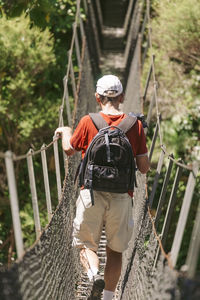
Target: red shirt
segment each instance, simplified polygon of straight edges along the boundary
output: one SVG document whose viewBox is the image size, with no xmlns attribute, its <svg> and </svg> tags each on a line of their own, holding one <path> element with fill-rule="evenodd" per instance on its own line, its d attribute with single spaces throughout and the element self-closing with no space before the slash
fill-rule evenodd
<svg viewBox="0 0 200 300">
<path fill-rule="evenodd" d="M 98 132 L 98 131 L 89 116 L 88 114 L 81 119 L 72 136 L 70 140 L 70 143 L 73 148 L 77 151 L 82 151 L 82 159 L 84 156 L 87 148 L 90 143 L 94 137 Z M 143 128 L 142 124 L 139 120 L 133 126 L 126 134 L 129 140 L 133 150 L 133 153 L 135 157 L 139 155 L 145 155 L 148 151 L 146 145 L 146 139 Z M 112 126 L 110 125 L 117 126 L 126 116 L 126 114 L 114 115 L 108 115 L 101 112 L 101 114 L 105 120 L 108 124 L 108 126 Z"/>
</svg>

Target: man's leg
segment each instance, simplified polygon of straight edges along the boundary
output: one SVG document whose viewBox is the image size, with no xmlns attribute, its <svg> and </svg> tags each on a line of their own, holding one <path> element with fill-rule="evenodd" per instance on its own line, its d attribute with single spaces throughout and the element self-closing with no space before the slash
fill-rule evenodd
<svg viewBox="0 0 200 300">
<path fill-rule="evenodd" d="M 102 292 L 105 286 L 105 283 L 103 279 L 98 272 L 99 270 L 99 259 L 96 253 L 96 252 L 93 251 L 87 248 L 83 248 L 85 249 L 81 249 L 80 254 L 80 260 L 90 280 L 93 280 L 93 285 L 90 296 L 86 299 L 91 300 L 100 300 L 101 298 Z"/>
<path fill-rule="evenodd" d="M 91 280 L 92 278 L 92 276 L 96 275 L 99 269 L 99 259 L 96 253 L 88 248 L 84 248 L 80 250 L 80 259 L 81 263 L 83 266 L 85 270 L 89 276 L 88 276 Z M 91 274 L 91 279 L 90 277 Z"/>
<path fill-rule="evenodd" d="M 105 290 L 114 292 L 116 288 L 121 272 L 122 262 L 122 253 L 121 253 L 114 251 L 108 247 L 106 247 L 107 256 L 107 260 L 105 270 L 104 276 L 105 286 Z"/>
</svg>

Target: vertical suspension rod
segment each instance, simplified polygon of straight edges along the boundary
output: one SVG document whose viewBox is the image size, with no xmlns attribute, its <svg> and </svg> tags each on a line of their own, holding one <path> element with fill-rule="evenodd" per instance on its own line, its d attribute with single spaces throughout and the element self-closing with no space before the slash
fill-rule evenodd
<svg viewBox="0 0 200 300">
<path fill-rule="evenodd" d="M 39 214 L 38 202 L 37 195 L 35 179 L 33 163 L 32 155 L 33 151 L 34 150 L 30 149 L 27 156 L 27 161 L 29 178 L 31 193 L 32 199 L 32 203 L 34 216 L 35 228 L 36 234 L 36 238 L 38 239 L 41 233 L 41 228 Z"/>
<path fill-rule="evenodd" d="M 15 241 L 17 253 L 17 258 L 21 258 L 24 252 L 23 242 L 22 235 L 19 211 L 18 199 L 16 182 L 14 168 L 13 160 L 11 151 L 7 151 L 5 154 L 5 160 L 7 176 L 9 190 L 9 194 L 11 207 L 12 219 L 14 231 Z"/>
</svg>

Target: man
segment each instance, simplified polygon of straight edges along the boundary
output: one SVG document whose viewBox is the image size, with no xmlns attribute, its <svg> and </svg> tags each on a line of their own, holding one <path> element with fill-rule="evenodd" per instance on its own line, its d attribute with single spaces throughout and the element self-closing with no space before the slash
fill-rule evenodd
<svg viewBox="0 0 200 300">
<path fill-rule="evenodd" d="M 91 204 L 91 197 L 87 194 L 87 190 L 82 189 L 77 201 L 76 216 L 74 220 L 73 237 L 73 244 L 80 249 L 80 259 L 82 264 L 85 269 L 90 280 L 93 280 L 93 288 L 90 297 L 87 299 L 92 299 L 96 300 L 101 299 L 101 294 L 103 290 L 103 300 L 112 300 L 120 275 L 122 263 L 122 252 L 127 249 L 129 241 L 131 237 L 133 224 L 132 215 L 132 190 L 127 193 L 113 193 L 97 191 L 93 190 L 94 200 L 94 205 Z M 97 101 L 101 108 L 101 115 L 108 125 L 117 126 L 126 116 L 119 108 L 120 104 L 124 102 L 123 88 L 119 78 L 113 75 L 106 75 L 99 79 L 97 83 L 95 96 Z M 82 159 L 90 143 L 98 132 L 89 115 L 85 115 L 80 121 L 73 134 L 69 127 L 62 127 L 57 129 L 55 133 L 62 135 L 62 146 L 67 155 L 72 155 L 77 151 L 82 151 Z M 138 120 L 126 134 L 130 142 L 136 162 L 137 166 L 141 173 L 146 173 L 149 168 L 149 164 L 145 136 L 141 122 Z M 97 251 L 103 225 L 105 225 L 105 230 L 107 241 L 106 251 L 107 257 L 106 265 L 104 275 L 104 281 L 99 274 L 99 260 L 96 253 Z"/>
</svg>

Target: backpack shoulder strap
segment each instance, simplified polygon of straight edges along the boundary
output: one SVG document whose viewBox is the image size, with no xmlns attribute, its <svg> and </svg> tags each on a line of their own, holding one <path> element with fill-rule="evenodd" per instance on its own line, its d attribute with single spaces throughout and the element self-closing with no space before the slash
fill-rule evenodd
<svg viewBox="0 0 200 300">
<path fill-rule="evenodd" d="M 108 126 L 107 122 L 104 119 L 101 115 L 100 113 L 89 113 L 89 115 L 94 124 L 98 130 L 98 131 L 103 128 Z"/>
<path fill-rule="evenodd" d="M 125 132 L 124 133 L 128 132 L 136 122 L 137 121 L 137 117 L 135 116 L 127 115 L 126 118 L 125 118 L 120 122 L 121 123 L 116 126 Z"/>
</svg>

